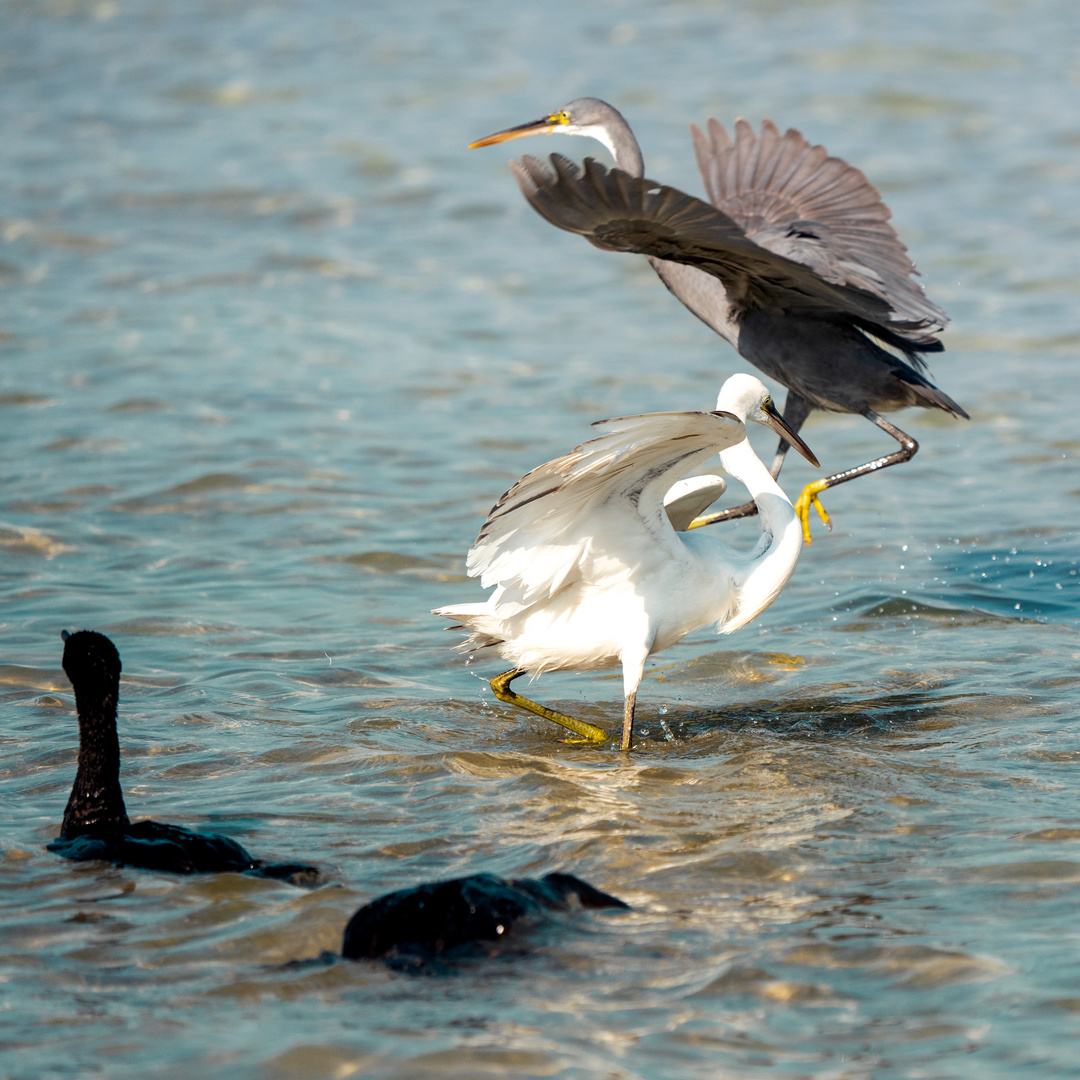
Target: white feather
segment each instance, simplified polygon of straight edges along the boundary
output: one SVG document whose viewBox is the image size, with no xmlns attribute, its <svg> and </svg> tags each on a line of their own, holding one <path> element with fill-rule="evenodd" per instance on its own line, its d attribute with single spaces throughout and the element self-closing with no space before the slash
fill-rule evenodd
<svg viewBox="0 0 1080 1080">
<path fill-rule="evenodd" d="M 460 622 L 473 631 L 468 647 L 493 646 L 517 667 L 536 675 L 549 670 L 584 670 L 622 665 L 628 702 L 639 684 L 646 658 L 710 622 L 725 634 L 748 623 L 775 599 L 792 573 L 802 545 L 801 529 L 792 505 L 755 454 L 745 436 L 744 419 L 765 422 L 766 387 L 751 375 L 736 375 L 724 384 L 714 413 L 649 413 L 597 422 L 598 437 L 524 475 L 493 507 L 467 560 L 468 573 L 495 590 L 484 603 L 440 607 L 434 613 Z M 759 508 L 762 530 L 753 551 L 741 552 L 703 531 L 676 533 L 663 504 L 674 483 L 719 450 L 725 471 L 746 483 Z M 677 496 L 702 498 L 700 489 Z"/>
</svg>

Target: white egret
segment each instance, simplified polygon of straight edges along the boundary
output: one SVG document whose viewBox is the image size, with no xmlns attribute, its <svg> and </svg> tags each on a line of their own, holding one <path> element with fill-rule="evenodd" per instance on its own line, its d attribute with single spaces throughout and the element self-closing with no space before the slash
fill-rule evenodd
<svg viewBox="0 0 1080 1080">
<path fill-rule="evenodd" d="M 712 621 L 720 633 L 729 633 L 750 622 L 775 599 L 791 575 L 802 547 L 801 526 L 792 504 L 749 445 L 744 424 L 749 420 L 771 426 L 816 466 L 818 460 L 779 415 L 764 385 L 755 377 L 739 373 L 724 382 L 714 412 L 665 412 L 598 421 L 600 436 L 525 475 L 495 504 L 467 558 L 468 573 L 495 590 L 485 602 L 446 606 L 433 611 L 473 631 L 464 648 L 492 647 L 515 666 L 489 681 L 496 697 L 560 724 L 591 742 L 607 741 L 608 732 L 524 698 L 509 688 L 520 675 L 560 670 L 596 670 L 622 665 L 625 707 L 620 749 L 629 750 L 637 689 L 648 657 Z M 719 451 L 724 470 L 747 486 L 762 518 L 759 541 L 745 553 L 699 531 L 677 534 L 664 509 L 664 497 L 675 481 Z"/>
</svg>

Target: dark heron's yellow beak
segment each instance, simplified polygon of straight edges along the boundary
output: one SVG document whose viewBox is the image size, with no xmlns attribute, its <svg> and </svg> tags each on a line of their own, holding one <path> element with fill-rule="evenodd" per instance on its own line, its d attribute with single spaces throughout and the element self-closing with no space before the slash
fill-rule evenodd
<svg viewBox="0 0 1080 1080">
<path fill-rule="evenodd" d="M 820 467 L 820 463 L 814 454 L 805 443 L 788 425 L 782 418 L 769 398 L 762 405 L 769 426 L 784 439 L 815 467 Z"/>
<path fill-rule="evenodd" d="M 471 143 L 468 148 L 479 148 L 527 136 L 552 133 L 556 130 L 558 126 L 568 124 L 568 119 L 565 113 L 556 113 L 543 118 L 503 130 Z"/>
</svg>

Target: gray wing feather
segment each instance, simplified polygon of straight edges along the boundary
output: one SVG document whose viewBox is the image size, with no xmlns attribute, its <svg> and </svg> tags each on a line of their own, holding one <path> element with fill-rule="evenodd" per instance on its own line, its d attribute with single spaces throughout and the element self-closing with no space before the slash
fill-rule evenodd
<svg viewBox="0 0 1080 1080">
<path fill-rule="evenodd" d="M 887 301 L 899 319 L 923 323 L 928 333 L 943 329 L 949 320 L 942 310 L 926 298 L 922 289 L 911 277 L 918 273 L 889 221 L 892 214 L 864 173 L 836 157 L 830 157 L 822 146 L 812 146 L 795 128 L 781 134 L 771 120 L 763 120 L 759 134 L 743 119 L 736 121 L 734 141 L 716 120 L 708 120 L 708 134 L 691 125 L 696 157 L 711 204 L 733 219 L 759 245 L 810 268 L 825 280 L 871 292 Z"/>
<path fill-rule="evenodd" d="M 552 171 L 531 155 L 511 164 L 523 194 L 537 212 L 559 228 L 585 235 L 594 245 L 609 250 L 634 252 L 695 267 L 719 279 L 732 306 L 743 311 L 756 308 L 825 317 L 842 315 L 916 339 L 936 325 L 921 317 L 912 319 L 894 309 L 880 288 L 870 289 L 824 279 L 812 268 L 755 243 L 727 213 L 676 189 L 605 167 L 587 158 L 582 169 L 561 155 L 551 155 Z"/>
</svg>

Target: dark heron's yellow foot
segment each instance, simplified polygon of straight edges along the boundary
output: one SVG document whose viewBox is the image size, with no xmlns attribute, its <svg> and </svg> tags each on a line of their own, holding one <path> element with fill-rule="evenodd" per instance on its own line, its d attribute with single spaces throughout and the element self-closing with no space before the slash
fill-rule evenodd
<svg viewBox="0 0 1080 1080">
<path fill-rule="evenodd" d="M 490 684 L 493 692 L 499 700 L 526 710 L 551 721 L 582 737 L 578 739 L 562 740 L 568 744 L 573 743 L 599 745 L 611 738 L 608 732 L 598 727 L 576 719 L 549 708 L 522 696 L 510 689 L 510 684 L 514 679 L 526 673 L 521 669 L 512 669 L 491 679 Z"/>
<path fill-rule="evenodd" d="M 804 542 L 808 545 L 812 542 L 809 526 L 809 513 L 811 505 L 817 511 L 823 523 L 832 531 L 832 522 L 823 507 L 818 497 L 818 493 L 825 490 L 831 485 L 826 478 L 806 485 L 795 503 L 794 508 L 802 526 Z"/>
</svg>

